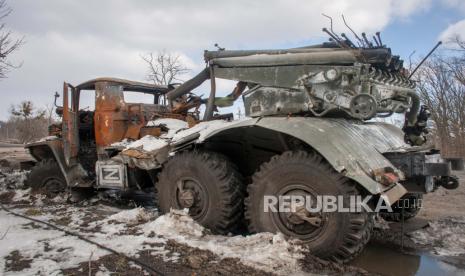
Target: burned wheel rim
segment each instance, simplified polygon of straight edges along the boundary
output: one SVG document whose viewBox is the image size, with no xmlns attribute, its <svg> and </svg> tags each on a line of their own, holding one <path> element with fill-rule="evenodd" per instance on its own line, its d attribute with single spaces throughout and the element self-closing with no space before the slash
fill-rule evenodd
<svg viewBox="0 0 465 276">
<path fill-rule="evenodd" d="M 273 212 L 271 215 L 275 224 L 282 233 L 286 235 L 301 239 L 306 241 L 318 238 L 318 237 L 324 230 L 327 224 L 329 217 L 321 212 L 309 212 L 305 205 L 289 212 Z M 307 204 L 307 200 L 312 200 L 308 204 L 314 208 L 316 204 L 316 197 L 317 193 L 307 185 L 303 184 L 288 184 L 277 193 L 277 197 L 290 196 L 300 196 L 305 198 L 305 204 Z M 318 219 L 320 222 L 318 226 L 309 222 L 302 218 L 303 215 L 309 218 Z"/>
<path fill-rule="evenodd" d="M 46 179 L 45 180 L 42 185 L 42 190 L 44 194 L 50 197 L 54 197 L 61 193 L 65 191 L 66 187 L 66 184 L 60 179 L 56 177 L 50 177 Z"/>
<path fill-rule="evenodd" d="M 61 193 L 66 191 L 67 185 L 66 181 L 57 162 L 52 159 L 45 159 L 38 162 L 31 170 L 25 182 L 27 186 L 31 187 L 32 191 L 36 193 L 41 193 L 49 197 L 54 197 Z"/>
<path fill-rule="evenodd" d="M 180 179 L 177 183 L 176 196 L 176 202 L 179 208 L 189 208 L 189 215 L 193 218 L 197 220 L 203 217 L 206 213 L 209 207 L 208 200 L 208 193 L 204 185 L 199 181 L 193 178 L 189 177 L 185 177 Z"/>
</svg>

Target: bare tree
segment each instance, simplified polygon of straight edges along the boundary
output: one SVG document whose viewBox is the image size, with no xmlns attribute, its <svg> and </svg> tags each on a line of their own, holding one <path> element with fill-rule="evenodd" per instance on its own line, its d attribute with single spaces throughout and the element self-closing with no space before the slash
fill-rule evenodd
<svg viewBox="0 0 465 276">
<path fill-rule="evenodd" d="M 185 67 L 181 60 L 179 55 L 168 53 L 165 50 L 154 55 L 153 53 L 149 53 L 145 55 L 141 55 L 141 58 L 146 62 L 148 69 L 147 76 L 147 80 L 152 81 L 154 84 L 165 85 L 171 84 L 176 81 L 180 81 L 179 77 L 190 70 L 186 67 Z"/>
<path fill-rule="evenodd" d="M 464 51 L 465 51 L 465 41 L 462 40 L 460 36 L 456 35 L 452 37 L 447 41 L 448 44 L 453 46 L 453 48 L 449 50 Z"/>
<path fill-rule="evenodd" d="M 12 31 L 7 29 L 5 23 L 0 23 L 0 74 L 0 78 L 6 78 L 7 73 L 12 69 L 20 67 L 20 65 L 14 65 L 8 58 L 11 54 L 20 48 L 24 41 L 23 37 L 18 39 L 12 38 Z M 12 12 L 11 8 L 6 5 L 6 0 L 0 0 L 0 22 L 2 22 Z"/>
<path fill-rule="evenodd" d="M 417 76 L 418 80 L 418 89 L 423 102 L 430 108 L 432 120 L 434 124 L 433 128 L 436 139 L 438 145 L 446 156 L 465 156 L 465 58 L 465 54 L 459 51 L 459 55 L 436 55 L 431 57 L 420 69 Z"/>
<path fill-rule="evenodd" d="M 40 109 L 35 108 L 31 101 L 23 101 L 23 102 L 10 108 L 10 112 L 11 116 L 7 123 L 6 127 L 10 130 L 9 138 L 14 138 L 23 143 L 30 142 L 38 139 L 47 135 L 48 118 L 47 117 L 46 110 Z"/>
</svg>

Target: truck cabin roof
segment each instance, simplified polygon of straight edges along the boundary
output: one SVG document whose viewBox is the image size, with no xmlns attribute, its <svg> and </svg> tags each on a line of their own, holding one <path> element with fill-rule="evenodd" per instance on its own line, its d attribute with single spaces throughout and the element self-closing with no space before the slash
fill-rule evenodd
<svg viewBox="0 0 465 276">
<path fill-rule="evenodd" d="M 75 87 L 80 90 L 95 90 L 96 83 L 102 82 L 106 82 L 121 85 L 123 86 L 123 91 L 128 91 L 139 92 L 149 94 L 164 94 L 173 89 L 175 87 L 164 85 L 158 85 L 128 80 L 116 78 L 102 77 L 103 78 L 98 78 L 87 81 L 80 84 Z"/>
</svg>

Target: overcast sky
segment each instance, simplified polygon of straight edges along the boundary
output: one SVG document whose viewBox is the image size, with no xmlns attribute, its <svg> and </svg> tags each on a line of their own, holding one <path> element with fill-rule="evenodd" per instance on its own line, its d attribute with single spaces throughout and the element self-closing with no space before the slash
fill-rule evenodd
<svg viewBox="0 0 465 276">
<path fill-rule="evenodd" d="M 146 68 L 139 55 L 165 49 L 179 54 L 191 71 L 185 78 L 196 74 L 203 66 L 203 49 L 213 49 L 215 42 L 228 49 L 272 48 L 297 47 L 327 40 L 320 28 L 330 25 L 320 13 L 325 13 L 334 17 L 336 31 L 345 32 L 339 15 L 344 14 L 355 31 L 373 33 L 381 30 L 384 42 L 405 59 L 414 49 L 419 56 L 426 54 L 436 41 L 457 34 L 465 38 L 465 0 L 302 0 L 265 0 L 261 1 L 243 0 L 228 1 L 212 0 L 195 1 L 119 0 L 13 0 L 7 3 L 15 10 L 6 20 L 7 27 L 19 36 L 24 35 L 26 43 L 11 59 L 16 62 L 24 62 L 20 69 L 12 71 L 7 79 L 0 80 L 1 99 L 0 104 L 0 120 L 7 119 L 9 105 L 26 100 L 33 100 L 39 108 L 53 102 L 53 93 L 61 90 L 63 80 L 76 84 L 95 77 L 110 76 L 144 81 Z M 220 94 L 228 94 L 233 87 L 224 82 L 219 85 Z"/>
</svg>

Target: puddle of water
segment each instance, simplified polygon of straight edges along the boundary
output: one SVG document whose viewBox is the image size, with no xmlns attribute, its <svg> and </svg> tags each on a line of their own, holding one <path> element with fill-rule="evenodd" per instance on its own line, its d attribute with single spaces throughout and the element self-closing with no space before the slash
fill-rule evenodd
<svg viewBox="0 0 465 276">
<path fill-rule="evenodd" d="M 419 275 L 423 276 L 434 275 L 443 275 L 448 276 L 465 275 L 465 269 L 459 268 L 428 255 L 420 253 L 406 254 L 400 252 L 381 245 L 369 244 L 365 249 L 360 256 L 355 259 L 351 264 L 355 266 L 360 267 L 370 272 L 388 276 L 408 276 Z"/>
</svg>

